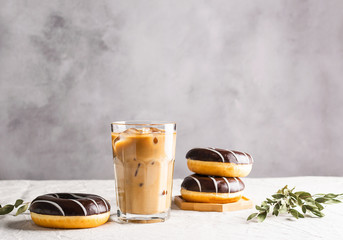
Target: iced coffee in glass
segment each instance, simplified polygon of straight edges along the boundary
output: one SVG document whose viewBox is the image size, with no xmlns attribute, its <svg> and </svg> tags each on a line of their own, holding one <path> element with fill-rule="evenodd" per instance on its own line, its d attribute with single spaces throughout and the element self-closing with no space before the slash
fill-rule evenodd
<svg viewBox="0 0 343 240">
<path fill-rule="evenodd" d="M 176 124 L 172 122 L 129 121 L 111 123 L 112 137 L 112 143 L 116 193 L 117 215 L 119 220 L 125 222 L 139 222 L 144 223 L 165 221 L 169 216 L 172 197 L 172 189 L 173 173 L 175 157 L 176 131 Z"/>
</svg>

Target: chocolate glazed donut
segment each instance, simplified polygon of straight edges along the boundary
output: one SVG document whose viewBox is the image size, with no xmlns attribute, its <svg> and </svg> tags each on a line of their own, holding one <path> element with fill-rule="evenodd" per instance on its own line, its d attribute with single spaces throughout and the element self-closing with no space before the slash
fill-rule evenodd
<svg viewBox="0 0 343 240">
<path fill-rule="evenodd" d="M 104 213 L 110 211 L 110 204 L 106 200 L 101 197 L 97 195 L 90 194 L 72 193 L 55 193 L 53 194 L 48 194 L 40 196 L 33 200 L 30 207 L 30 211 L 36 213 L 41 214 L 63 216 L 87 216 L 91 215 Z"/>
<path fill-rule="evenodd" d="M 31 203 L 30 209 L 32 220 L 38 225 L 46 227 L 61 228 L 85 228 L 98 226 L 104 223 L 108 220 L 110 213 L 110 204 L 103 198 L 97 195 L 92 194 L 72 193 L 52 193 L 36 197 Z"/>
<path fill-rule="evenodd" d="M 188 168 L 192 171 L 199 174 L 208 175 L 222 176 L 229 177 L 244 177 L 248 175 L 252 169 L 252 165 L 254 161 L 251 155 L 247 153 L 243 152 L 236 151 L 217 148 L 212 148 L 194 148 L 189 151 L 186 155 Z"/>
<path fill-rule="evenodd" d="M 181 195 L 186 201 L 195 202 L 223 203 L 235 202 L 239 200 L 242 196 L 245 186 L 242 180 L 238 178 L 234 177 L 224 177 L 206 176 L 194 174 L 185 178 L 181 186 Z"/>
</svg>

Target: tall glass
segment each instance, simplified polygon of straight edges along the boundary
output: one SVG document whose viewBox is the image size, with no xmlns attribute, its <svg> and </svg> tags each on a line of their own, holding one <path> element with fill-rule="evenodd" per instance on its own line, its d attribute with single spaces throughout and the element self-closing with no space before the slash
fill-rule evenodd
<svg viewBox="0 0 343 240">
<path fill-rule="evenodd" d="M 169 217 L 172 197 L 172 189 L 173 173 L 175 157 L 176 131 L 176 124 L 172 122 L 131 121 L 130 121 L 121 121 L 111 123 L 114 167 L 116 193 L 117 215 L 119 220 L 125 222 L 136 222 L 143 223 L 164 221 Z"/>
</svg>

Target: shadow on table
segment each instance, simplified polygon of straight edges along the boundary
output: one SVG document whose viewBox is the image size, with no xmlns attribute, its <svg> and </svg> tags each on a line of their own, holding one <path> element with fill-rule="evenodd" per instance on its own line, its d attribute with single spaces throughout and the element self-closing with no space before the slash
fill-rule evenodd
<svg viewBox="0 0 343 240">
<path fill-rule="evenodd" d="M 174 210 L 182 211 L 184 210 L 181 210 L 175 203 L 173 199 L 171 206 L 171 210 L 172 210 L 176 211 Z"/>
<path fill-rule="evenodd" d="M 18 221 L 14 221 L 7 224 L 7 227 L 11 229 L 19 230 L 34 231 L 54 231 L 57 229 L 52 229 L 41 227 L 35 224 L 34 224 L 32 220 L 20 220 Z"/>
<path fill-rule="evenodd" d="M 79 229 L 69 229 L 51 228 L 47 228 L 36 225 L 31 219 L 25 219 L 27 220 L 22 220 L 10 222 L 6 225 L 8 228 L 16 230 L 37 231 L 66 231 L 81 230 Z M 111 215 L 108 221 L 103 225 L 107 225 L 113 222 L 118 222 L 116 221 L 115 220 L 115 214 L 111 214 Z"/>
<path fill-rule="evenodd" d="M 34 224 L 32 220 L 19 220 L 21 221 L 16 221 L 8 223 L 7 226 L 8 228 L 16 230 L 33 231 L 70 231 L 81 230 L 79 229 L 67 229 L 53 228 L 49 228 L 41 227 L 35 224 Z M 115 222 L 113 220 L 109 220 L 108 222 L 103 225 L 105 225 L 110 224 L 111 222 Z"/>
</svg>

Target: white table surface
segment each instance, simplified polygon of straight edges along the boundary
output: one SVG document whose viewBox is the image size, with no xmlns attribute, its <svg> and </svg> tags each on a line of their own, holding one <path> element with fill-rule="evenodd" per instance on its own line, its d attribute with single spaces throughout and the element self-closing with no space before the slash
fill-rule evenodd
<svg viewBox="0 0 343 240">
<path fill-rule="evenodd" d="M 269 217 L 262 223 L 246 222 L 247 216 L 252 213 L 253 209 L 234 212 L 200 212 L 179 210 L 173 203 L 170 219 L 164 223 L 144 224 L 120 224 L 111 220 L 106 224 L 96 228 L 88 229 L 63 230 L 43 228 L 35 225 L 30 219 L 29 213 L 17 216 L 9 215 L 0 216 L 0 240 L 17 239 L 42 239 L 46 240 L 53 239 L 133 239 L 223 239 L 245 240 L 250 239 L 287 239 L 291 240 L 302 239 L 343 239 L 343 204 L 329 205 L 323 211 L 327 215 L 323 218 L 312 217 L 296 220 L 285 216 Z M 51 192 L 84 192 L 97 194 L 102 196 L 114 203 L 114 182 L 110 180 L 96 180 L 50 181 L 19 181 L 0 181 L 0 204 L 13 203 L 18 198 L 30 201 L 39 195 Z M 246 186 L 245 196 L 250 197 L 256 205 L 280 188 L 287 184 L 291 187 L 296 186 L 296 190 L 305 190 L 312 193 L 343 192 L 343 177 L 294 177 L 290 178 L 264 178 L 256 179 L 248 178 L 244 179 Z M 173 194 L 178 196 L 181 183 L 181 179 L 175 179 L 174 184 Z"/>
</svg>

